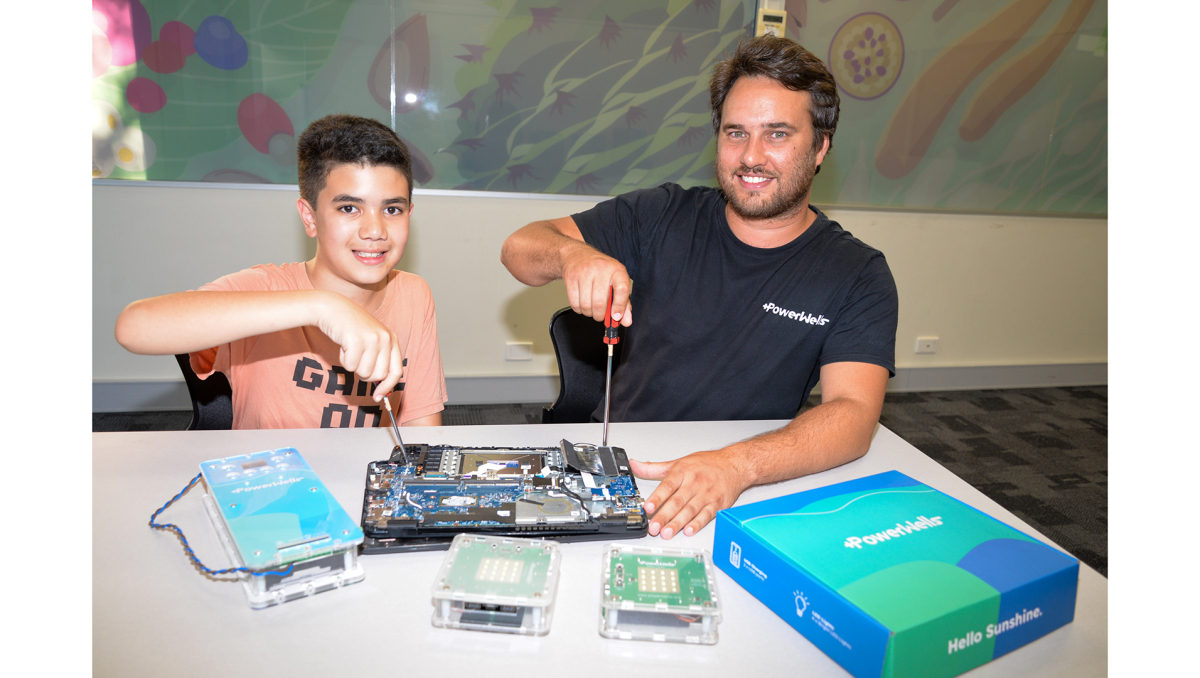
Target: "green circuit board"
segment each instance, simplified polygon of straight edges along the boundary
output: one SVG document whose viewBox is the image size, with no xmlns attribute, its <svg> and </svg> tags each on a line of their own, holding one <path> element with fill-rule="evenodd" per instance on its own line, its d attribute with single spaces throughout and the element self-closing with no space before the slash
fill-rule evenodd
<svg viewBox="0 0 1200 678">
<path fill-rule="evenodd" d="M 470 595 L 488 594 L 504 597 L 540 597 L 544 592 L 552 561 L 552 548 L 545 544 L 530 545 L 523 540 L 518 541 L 495 538 L 477 537 L 471 540 L 465 540 L 456 548 L 451 548 L 453 561 L 443 581 L 446 589 Z"/>
<path fill-rule="evenodd" d="M 609 593 L 615 600 L 632 601 L 639 604 L 654 605 L 661 603 L 672 606 L 704 606 L 712 604 L 712 596 L 709 586 L 708 569 L 703 555 L 678 556 L 638 553 L 611 553 L 609 563 Z"/>
</svg>

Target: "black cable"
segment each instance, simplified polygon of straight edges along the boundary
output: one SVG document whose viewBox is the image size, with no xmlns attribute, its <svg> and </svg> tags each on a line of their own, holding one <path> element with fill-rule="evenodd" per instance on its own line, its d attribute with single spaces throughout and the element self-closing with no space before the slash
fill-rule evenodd
<svg viewBox="0 0 1200 678">
<path fill-rule="evenodd" d="M 571 490 L 567 487 L 565 478 L 560 476 L 558 489 L 559 489 L 566 494 L 576 499 L 580 504 L 581 508 L 589 519 L 592 515 L 591 512 L 588 510 L 582 497 Z"/>
</svg>

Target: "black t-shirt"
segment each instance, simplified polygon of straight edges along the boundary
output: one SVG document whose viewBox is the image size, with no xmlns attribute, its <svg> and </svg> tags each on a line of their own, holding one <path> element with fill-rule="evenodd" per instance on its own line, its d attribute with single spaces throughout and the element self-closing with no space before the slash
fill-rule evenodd
<svg viewBox="0 0 1200 678">
<path fill-rule="evenodd" d="M 738 240 L 725 218 L 725 200 L 716 188 L 688 188 L 667 184 L 618 196 L 572 217 L 587 243 L 624 263 L 632 279 L 633 326 L 623 329 L 621 365 L 613 376 L 610 421 L 793 419 L 819 379 L 821 366 L 833 362 L 861 362 L 884 366 L 894 377 L 894 350 L 898 305 L 895 283 L 882 253 L 856 239 L 814 207 L 816 221 L 794 241 L 777 248 L 755 248 Z M 603 416 L 603 402 L 592 416 L 599 421 Z"/>
</svg>

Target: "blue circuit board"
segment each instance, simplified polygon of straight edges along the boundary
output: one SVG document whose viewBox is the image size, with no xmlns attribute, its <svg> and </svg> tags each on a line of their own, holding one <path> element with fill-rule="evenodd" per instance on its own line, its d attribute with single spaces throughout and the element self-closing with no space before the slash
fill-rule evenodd
<svg viewBox="0 0 1200 678">
<path fill-rule="evenodd" d="M 473 528 L 524 534 L 544 530 L 557 534 L 564 530 L 610 532 L 619 528 L 645 531 L 645 513 L 623 449 L 589 447 L 580 454 L 565 441 L 558 447 L 534 448 L 469 448 L 449 446 L 410 445 L 403 456 L 369 464 L 362 523 L 367 535 L 378 539 Z M 572 466 L 571 461 L 592 461 L 594 469 L 615 470 L 615 475 L 600 475 Z"/>
</svg>

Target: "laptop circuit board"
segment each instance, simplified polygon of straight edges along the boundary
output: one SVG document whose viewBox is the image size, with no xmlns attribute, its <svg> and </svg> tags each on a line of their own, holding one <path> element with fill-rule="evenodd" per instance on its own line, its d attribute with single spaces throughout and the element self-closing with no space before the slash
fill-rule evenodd
<svg viewBox="0 0 1200 678">
<path fill-rule="evenodd" d="M 415 444 L 396 447 L 390 459 L 368 464 L 363 507 L 364 553 L 446 549 L 456 533 L 469 533 L 550 538 L 561 541 L 632 538 L 646 535 L 647 523 L 642 501 L 623 448 L 571 443 L 563 439 L 557 447 L 469 447 Z"/>
</svg>

